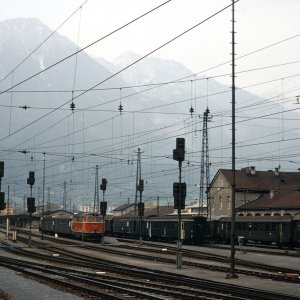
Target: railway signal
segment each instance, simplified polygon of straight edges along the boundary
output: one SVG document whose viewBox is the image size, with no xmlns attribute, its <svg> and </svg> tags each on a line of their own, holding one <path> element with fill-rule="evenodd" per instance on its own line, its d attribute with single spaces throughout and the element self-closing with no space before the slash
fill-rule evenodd
<svg viewBox="0 0 300 300">
<path fill-rule="evenodd" d="M 0 178 L 4 177 L 4 162 L 2 161 L 0 161 Z"/>
<path fill-rule="evenodd" d="M 5 193 L 4 192 L 0 192 L 0 210 L 4 210 L 6 207 L 6 203 L 4 202 L 5 200 Z"/>
<path fill-rule="evenodd" d="M 33 171 L 29 171 L 29 176 L 27 179 L 27 184 L 31 185 L 30 186 L 31 194 L 30 192 L 31 196 L 30 198 L 27 198 L 27 211 L 29 214 L 30 233 L 29 234 L 29 247 L 31 247 L 31 234 L 32 212 L 33 214 L 36 210 L 35 203 L 35 198 L 32 197 L 32 189 L 35 182 L 35 176 Z"/>
<path fill-rule="evenodd" d="M 29 177 L 27 179 L 27 184 L 28 184 L 32 187 L 34 185 L 35 181 L 35 176 L 33 171 L 30 171 L 29 173 Z"/>
<path fill-rule="evenodd" d="M 137 190 L 141 192 L 144 190 L 144 180 L 140 179 L 139 181 L 138 179 Z"/>
<path fill-rule="evenodd" d="M 107 201 L 104 201 L 100 202 L 100 213 L 103 217 L 104 216 L 106 215 L 107 207 Z"/>
<path fill-rule="evenodd" d="M 176 149 L 173 150 L 173 159 L 177 161 L 181 162 L 185 160 L 185 139 L 183 138 L 176 138 Z"/>
<path fill-rule="evenodd" d="M 106 178 L 102 178 L 102 184 L 100 186 L 100 190 L 105 191 L 106 191 L 107 183 L 107 179 Z"/>
<path fill-rule="evenodd" d="M 176 138 L 176 149 L 173 150 L 173 159 L 177 161 L 178 161 L 179 171 L 179 182 L 173 184 L 174 206 L 177 206 L 178 212 L 178 238 L 177 245 L 176 260 L 176 264 L 177 268 L 181 268 L 182 264 L 182 254 L 181 250 L 182 242 L 182 237 L 180 228 L 182 227 L 181 220 L 181 209 L 184 208 L 185 204 L 185 196 L 183 198 L 183 193 L 184 191 L 184 196 L 186 193 L 186 186 L 181 183 L 182 161 L 186 160 L 185 159 L 185 139 L 183 138 Z"/>
<path fill-rule="evenodd" d="M 180 209 L 184 209 L 185 207 L 186 188 L 186 183 L 180 183 L 177 182 L 173 183 L 173 189 L 174 205 L 174 209 L 179 209 L 180 206 Z"/>
<path fill-rule="evenodd" d="M 144 203 L 143 202 L 139 202 L 138 205 L 138 216 L 140 216 L 140 217 L 144 216 Z"/>
<path fill-rule="evenodd" d="M 36 198 L 29 197 L 31 198 L 27 198 L 27 212 L 31 214 L 35 212 L 36 212 L 35 199 Z"/>
</svg>

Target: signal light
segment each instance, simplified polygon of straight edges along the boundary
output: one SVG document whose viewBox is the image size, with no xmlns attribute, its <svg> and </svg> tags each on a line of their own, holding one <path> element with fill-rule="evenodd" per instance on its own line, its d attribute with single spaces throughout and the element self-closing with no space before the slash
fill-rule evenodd
<svg viewBox="0 0 300 300">
<path fill-rule="evenodd" d="M 144 180 L 140 179 L 138 182 L 137 186 L 137 190 L 142 192 L 144 189 Z"/>
<path fill-rule="evenodd" d="M 4 192 L 0 192 L 0 210 L 4 210 L 6 207 L 6 203 L 4 203 L 5 199 L 5 193 Z"/>
<path fill-rule="evenodd" d="M 139 202 L 138 205 L 138 216 L 144 216 L 144 203 L 143 202 Z"/>
<path fill-rule="evenodd" d="M 106 201 L 102 201 L 101 203 L 100 201 L 100 214 L 104 216 L 106 215 L 107 206 L 107 202 Z"/>
<path fill-rule="evenodd" d="M 173 159 L 177 161 L 184 161 L 185 157 L 185 139 L 183 138 L 176 138 L 176 149 L 173 150 Z"/>
<path fill-rule="evenodd" d="M 29 178 L 27 178 L 27 184 L 32 185 L 30 186 L 34 185 L 35 181 L 35 176 L 33 171 L 30 171 L 29 174 Z"/>
<path fill-rule="evenodd" d="M 106 178 L 102 178 L 102 184 L 100 186 L 100 190 L 105 191 L 106 190 L 107 182 Z"/>
<path fill-rule="evenodd" d="M 36 212 L 35 199 L 36 198 L 27 198 L 27 211 L 28 213 L 32 213 Z"/>
<path fill-rule="evenodd" d="M 0 178 L 4 177 L 4 162 L 2 161 L 0 161 Z"/>
<path fill-rule="evenodd" d="M 186 188 L 186 183 L 180 183 L 182 184 L 177 182 L 173 183 L 173 189 L 174 205 L 174 209 L 179 209 L 179 203 L 180 205 L 180 209 L 184 209 L 185 207 Z M 181 191 L 181 196 L 180 194 Z"/>
</svg>

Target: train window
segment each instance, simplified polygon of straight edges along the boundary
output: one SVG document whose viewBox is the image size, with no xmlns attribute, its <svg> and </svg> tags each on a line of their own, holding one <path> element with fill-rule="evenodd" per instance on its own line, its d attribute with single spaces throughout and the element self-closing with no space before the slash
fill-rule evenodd
<svg viewBox="0 0 300 300">
<path fill-rule="evenodd" d="M 253 230 L 256 231 L 257 231 L 258 227 L 258 225 L 259 224 L 255 223 L 253 225 Z"/>
<path fill-rule="evenodd" d="M 95 222 L 95 217 L 94 216 L 90 216 L 87 218 L 87 222 Z"/>
<path fill-rule="evenodd" d="M 242 223 L 242 228 L 243 230 L 247 230 L 247 223 Z"/>
<path fill-rule="evenodd" d="M 79 222 L 83 222 L 83 217 L 78 217 L 77 220 Z"/>
<path fill-rule="evenodd" d="M 102 221 L 102 217 L 98 216 L 96 218 L 96 222 L 98 222 Z"/>
<path fill-rule="evenodd" d="M 248 230 L 252 230 L 252 223 L 249 223 L 248 226 Z"/>
<path fill-rule="evenodd" d="M 264 231 L 263 226 L 265 224 L 261 223 L 256 224 L 259 226 L 257 227 L 258 231 Z"/>
<path fill-rule="evenodd" d="M 265 223 L 265 231 L 270 231 L 270 223 Z"/>
<path fill-rule="evenodd" d="M 277 229 L 277 224 L 276 223 L 272 223 L 271 225 L 272 229 L 272 231 L 276 231 Z"/>
<path fill-rule="evenodd" d="M 241 223 L 237 223 L 237 229 L 239 230 L 243 229 L 241 227 Z"/>
</svg>

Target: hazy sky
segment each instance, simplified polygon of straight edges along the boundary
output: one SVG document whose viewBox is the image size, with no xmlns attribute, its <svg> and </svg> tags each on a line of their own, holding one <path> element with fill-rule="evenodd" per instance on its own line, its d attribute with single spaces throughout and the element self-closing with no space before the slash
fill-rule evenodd
<svg viewBox="0 0 300 300">
<path fill-rule="evenodd" d="M 182 32 L 200 22 L 231 3 L 231 0 L 173 0 L 161 8 L 87 50 L 92 55 L 102 57 L 110 61 L 126 51 L 131 50 L 142 55 L 146 54 Z M 298 13 L 300 9 L 300 0 L 241 0 L 236 5 L 236 49 L 237 57 L 291 37 L 300 33 L 300 19 Z M 231 22 L 231 9 L 228 9 L 196 28 L 171 44 L 156 52 L 153 56 L 176 60 L 182 63 L 196 73 L 218 65 L 231 59 Z M 82 9 L 80 28 L 79 45 L 83 47 L 163 2 L 163 0 L 88 0 Z M 40 19 L 53 30 L 86 0 L 1 0 L 1 11 L 0 20 L 22 17 L 32 17 Z M 300 54 L 300 36 L 285 42 L 236 61 L 236 72 L 298 61 Z M 237 86 L 243 87 L 275 79 L 287 77 L 298 73 L 299 63 L 293 63 L 286 66 L 274 67 L 259 71 L 248 72 L 237 75 Z M 79 28 L 79 18 L 79 11 L 58 32 L 76 42 Z M 264 96 L 280 93 L 283 85 L 276 82 L 271 85 L 265 84 L 249 88 L 252 91 Z M 224 67 L 220 67 L 204 72 L 209 76 L 214 76 L 230 72 L 230 66 L 228 62 Z M 230 76 L 217 78 L 221 82 L 230 84 Z"/>
</svg>

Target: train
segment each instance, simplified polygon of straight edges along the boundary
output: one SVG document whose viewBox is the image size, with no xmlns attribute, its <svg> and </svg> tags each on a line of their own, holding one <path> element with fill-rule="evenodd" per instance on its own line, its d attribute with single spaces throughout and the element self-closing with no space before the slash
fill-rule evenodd
<svg viewBox="0 0 300 300">
<path fill-rule="evenodd" d="M 94 214 L 73 214 L 57 213 L 57 214 L 45 216 L 41 219 L 39 226 L 39 230 L 46 234 L 55 234 L 59 236 L 70 237 L 84 240 L 89 241 L 101 241 L 104 235 L 105 229 L 105 224 L 102 217 L 98 215 Z"/>
<path fill-rule="evenodd" d="M 144 217 L 141 223 L 139 217 L 110 216 L 106 216 L 104 223 L 102 216 L 91 214 L 74 214 L 61 211 L 53 214 L 44 216 L 42 221 L 37 216 L 33 218 L 32 227 L 41 229 L 44 233 L 55 234 L 60 236 L 73 237 L 86 240 L 101 241 L 104 235 L 109 236 L 139 239 L 140 235 L 145 240 L 173 242 L 178 240 L 178 215 L 171 215 L 160 217 L 154 216 Z M 244 244 L 251 242 L 262 244 L 271 244 L 280 246 L 296 247 L 300 247 L 300 213 L 293 216 L 289 215 L 279 216 L 236 216 L 235 229 L 236 244 L 239 237 L 243 238 Z M 227 217 L 223 217 L 215 221 L 209 221 L 206 217 L 198 216 L 192 216 L 182 215 L 180 231 L 182 242 L 186 244 L 191 244 L 200 245 L 213 242 L 220 243 L 229 243 L 231 236 L 231 218 Z M 28 214 L 16 215 L 0 216 L 0 222 L 5 226 L 7 217 L 9 217 L 11 226 L 22 227 L 28 227 Z"/>
<path fill-rule="evenodd" d="M 237 241 L 240 236 L 246 245 L 250 241 L 255 243 L 281 246 L 296 247 L 300 247 L 300 214 L 293 216 L 289 215 L 279 216 L 276 215 L 272 216 L 237 216 L 235 220 L 235 234 Z M 215 228 L 211 231 L 215 233 L 211 236 L 216 240 L 222 242 L 229 242 L 231 237 L 231 218 L 227 217 L 222 217 L 214 224 L 210 224 Z"/>
<path fill-rule="evenodd" d="M 170 216 L 159 217 L 155 216 L 143 218 L 142 223 L 138 217 L 116 217 L 105 220 L 105 234 L 111 236 L 129 238 L 137 238 L 141 236 L 144 240 L 161 241 L 172 242 L 178 240 L 178 215 L 168 215 Z M 206 217 L 198 216 L 182 216 L 180 232 L 182 242 L 186 244 L 204 244 L 208 239 L 208 225 Z"/>
</svg>

